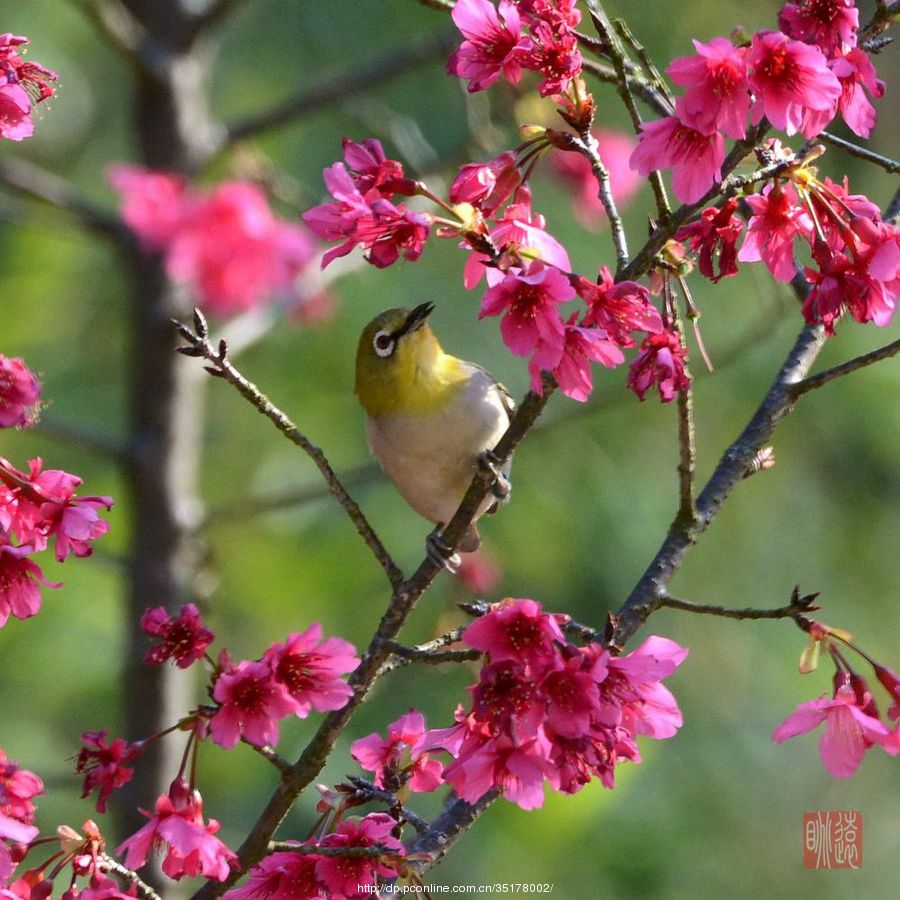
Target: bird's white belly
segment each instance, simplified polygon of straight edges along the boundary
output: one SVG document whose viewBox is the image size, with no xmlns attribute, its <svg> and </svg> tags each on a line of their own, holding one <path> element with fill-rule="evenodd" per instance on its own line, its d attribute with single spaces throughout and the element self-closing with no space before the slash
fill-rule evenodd
<svg viewBox="0 0 900 900">
<path fill-rule="evenodd" d="M 508 427 L 509 417 L 496 387 L 487 375 L 479 370 L 455 398 L 444 407 L 424 414 L 395 413 L 367 419 L 367 433 L 370 447 L 386 473 L 412 508 L 431 522 L 446 524 L 452 517 L 472 480 L 479 454 L 494 447 Z M 490 506 L 493 498 L 488 498 L 479 510 L 479 516 Z"/>
</svg>

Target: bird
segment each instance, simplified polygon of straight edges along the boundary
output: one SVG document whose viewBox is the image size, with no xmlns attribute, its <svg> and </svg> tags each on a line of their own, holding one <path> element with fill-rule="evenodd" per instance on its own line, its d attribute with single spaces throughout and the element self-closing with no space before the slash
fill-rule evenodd
<svg viewBox="0 0 900 900">
<path fill-rule="evenodd" d="M 482 502 L 457 549 L 467 553 L 477 551 L 481 541 L 475 520 L 494 511 L 510 496 L 510 458 L 501 466 L 492 451 L 509 426 L 516 405 L 506 388 L 482 367 L 446 353 L 427 322 L 435 304 L 426 301 L 412 309 L 394 308 L 380 313 L 364 329 L 359 340 L 356 359 L 355 392 L 365 413 L 368 445 L 384 471 L 413 510 L 436 526 L 425 543 L 428 557 L 453 572 L 460 560 L 441 539 L 442 530 L 455 514 L 479 466 L 492 474 L 491 494 Z"/>
</svg>

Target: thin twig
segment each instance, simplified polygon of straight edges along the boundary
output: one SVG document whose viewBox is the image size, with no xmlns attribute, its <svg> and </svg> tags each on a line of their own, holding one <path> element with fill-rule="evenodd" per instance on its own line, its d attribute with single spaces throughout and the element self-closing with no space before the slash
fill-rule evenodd
<svg viewBox="0 0 900 900">
<path fill-rule="evenodd" d="M 70 214 L 82 225 L 101 235 L 124 243 L 131 241 L 131 234 L 118 217 L 85 197 L 71 184 L 59 176 L 44 170 L 32 163 L 19 159 L 8 158 L 0 162 L 0 184 L 31 198 L 49 204 Z"/>
<path fill-rule="evenodd" d="M 693 416 L 693 383 L 686 364 L 685 375 L 688 379 L 688 386 L 677 393 L 679 461 L 678 466 L 679 494 L 679 517 L 686 523 L 693 522 L 696 516 L 694 501 L 694 478 L 696 454 L 695 431 Z M 676 300 L 673 296 L 671 305 L 673 312 L 671 323 L 672 329 L 678 336 L 683 346 L 685 342 L 683 324 Z"/>
<path fill-rule="evenodd" d="M 239 391 L 262 415 L 266 416 L 281 433 L 307 454 L 319 470 L 331 492 L 342 506 L 387 576 L 392 587 L 396 589 L 403 582 L 403 574 L 390 555 L 358 506 L 335 473 L 323 451 L 309 440 L 292 421 L 234 367 L 226 356 L 227 348 L 224 341 L 220 341 L 216 350 L 206 335 L 206 322 L 197 310 L 195 316 L 196 331 L 181 322 L 175 322 L 179 332 L 189 345 L 184 350 L 188 351 L 187 355 L 202 357 L 211 364 L 210 372 L 220 375 Z"/>
<path fill-rule="evenodd" d="M 808 392 L 819 388 L 836 379 L 878 362 L 892 357 L 900 353 L 900 338 L 889 344 L 810 377 L 804 379 L 791 387 L 792 397 L 797 398 Z"/>
<path fill-rule="evenodd" d="M 660 606 L 694 613 L 742 620 L 779 619 L 794 617 L 808 610 L 809 606 L 799 606 L 793 602 L 785 606 L 773 609 L 745 608 L 729 608 L 713 605 L 695 603 L 678 599 L 665 594 L 660 600 Z"/>
<path fill-rule="evenodd" d="M 472 649 L 454 649 L 448 650 L 427 648 L 427 645 L 407 646 L 394 642 L 388 642 L 387 646 L 394 656 L 379 671 L 379 677 L 390 672 L 415 662 L 436 665 L 449 662 L 456 663 L 473 661 L 481 658 L 483 652 Z"/>
<path fill-rule="evenodd" d="M 396 795 L 390 791 L 377 787 L 371 782 L 359 776 L 348 776 L 348 780 L 358 792 L 358 799 L 365 800 L 369 799 L 379 801 L 387 805 L 389 809 L 398 811 L 401 816 L 420 833 L 425 833 L 431 828 L 430 823 L 421 816 L 405 807 Z"/>
<path fill-rule="evenodd" d="M 675 100 L 666 82 L 644 47 L 638 40 L 624 19 L 616 18 L 613 22 L 614 27 L 623 40 L 627 43 L 638 57 L 646 75 L 659 93 L 664 97 L 668 104 L 674 107 Z"/>
<path fill-rule="evenodd" d="M 378 844 L 366 846 L 323 846 L 313 843 L 295 843 L 288 841 L 271 841 L 268 848 L 273 852 L 291 852 L 304 855 L 314 855 L 333 858 L 368 859 L 397 859 L 402 858 L 394 849 Z"/>
<path fill-rule="evenodd" d="M 135 887 L 138 896 L 146 900 L 162 900 L 161 896 L 152 887 L 147 884 L 133 871 L 125 867 L 109 856 L 102 854 L 98 860 L 101 870 L 109 872 L 126 881 Z"/>
<path fill-rule="evenodd" d="M 635 96 L 639 98 L 652 110 L 660 116 L 672 115 L 674 110 L 652 85 L 639 76 L 628 74 L 626 80 L 628 90 Z M 603 82 L 615 85 L 619 83 L 619 76 L 615 69 L 610 65 L 589 60 L 583 60 L 582 65 L 583 70 L 590 73 Z"/>
<path fill-rule="evenodd" d="M 879 166 L 889 173 L 895 173 L 900 172 L 900 162 L 876 153 L 864 147 L 822 130 L 815 138 L 842 149 L 850 155 L 867 161 Z"/>
<path fill-rule="evenodd" d="M 270 763 L 283 774 L 289 771 L 290 767 L 290 763 L 282 757 L 271 747 L 267 745 L 261 746 L 255 744 L 242 736 L 240 740 Z"/>
<path fill-rule="evenodd" d="M 251 137 L 319 110 L 328 108 L 335 102 L 371 89 L 419 65 L 447 54 L 458 40 L 458 33 L 441 32 L 426 35 L 408 43 L 401 48 L 395 48 L 353 70 L 324 80 L 305 89 L 270 109 L 252 114 L 227 126 L 225 140 L 226 145 Z"/>
</svg>

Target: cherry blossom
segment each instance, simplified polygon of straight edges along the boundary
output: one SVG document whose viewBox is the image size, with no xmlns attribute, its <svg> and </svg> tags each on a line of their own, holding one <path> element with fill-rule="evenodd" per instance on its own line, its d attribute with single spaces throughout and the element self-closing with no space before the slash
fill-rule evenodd
<svg viewBox="0 0 900 900">
<path fill-rule="evenodd" d="M 41 386 L 35 374 L 27 367 L 22 359 L 17 357 L 10 358 L 0 354 L 0 428 L 17 427 L 25 427 L 33 424 L 35 420 L 35 412 L 41 396 Z"/>
<path fill-rule="evenodd" d="M 854 0 L 801 0 L 786 3 L 779 14 L 779 28 L 791 38 L 817 45 L 827 57 L 831 57 L 843 49 L 856 47 L 859 22 L 859 14 Z"/>
<path fill-rule="evenodd" d="M 597 326 L 605 331 L 610 339 L 623 348 L 633 347 L 636 343 L 632 332 L 658 333 L 664 329 L 661 315 L 652 302 L 647 288 L 633 281 L 614 282 L 610 270 L 605 266 L 601 266 L 596 284 L 580 276 L 572 276 L 571 281 L 578 295 L 584 299 L 588 307 L 583 324 Z"/>
<path fill-rule="evenodd" d="M 677 393 L 690 387 L 690 380 L 685 371 L 685 360 L 687 351 L 678 335 L 668 329 L 658 333 L 649 335 L 641 345 L 641 352 L 632 362 L 628 378 L 628 386 L 643 400 L 647 391 L 653 384 L 657 385 L 662 403 L 671 402 Z"/>
<path fill-rule="evenodd" d="M 699 269 L 702 275 L 715 283 L 722 278 L 738 274 L 736 242 L 743 230 L 743 222 L 735 213 L 739 203 L 735 197 L 723 202 L 721 207 L 709 207 L 704 209 L 699 220 L 679 229 L 675 235 L 675 240 L 689 242 L 692 250 L 699 253 Z M 719 271 L 715 272 L 714 261 L 717 256 Z"/>
<path fill-rule="evenodd" d="M 187 668 L 194 662 L 203 658 L 206 649 L 214 639 L 214 633 L 204 626 L 198 610 L 194 604 L 188 603 L 183 606 L 177 617 L 173 617 L 163 606 L 145 610 L 139 625 L 146 635 L 159 638 L 161 643 L 148 649 L 143 660 L 149 664 L 159 664 L 172 658 L 180 668 Z"/>
<path fill-rule="evenodd" d="M 76 773 L 85 775 L 82 797 L 87 797 L 93 789 L 100 788 L 96 805 L 98 812 L 105 813 L 107 800 L 112 791 L 121 787 L 130 781 L 133 776 L 133 768 L 129 768 L 126 764 L 135 761 L 143 751 L 143 742 L 130 743 L 118 738 L 109 743 L 106 730 L 95 732 L 84 732 L 81 737 L 83 745 L 76 756 Z"/>
</svg>

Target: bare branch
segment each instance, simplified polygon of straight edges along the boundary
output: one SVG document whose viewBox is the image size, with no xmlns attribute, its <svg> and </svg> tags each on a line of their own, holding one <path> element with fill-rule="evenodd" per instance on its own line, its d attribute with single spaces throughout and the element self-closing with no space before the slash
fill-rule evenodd
<svg viewBox="0 0 900 900">
<path fill-rule="evenodd" d="M 114 239 L 122 243 L 131 243 L 131 234 L 118 217 L 85 197 L 72 185 L 59 176 L 46 171 L 30 162 L 10 158 L 0 161 L 0 184 L 31 198 L 49 204 L 70 214 L 83 226 L 105 237 Z"/>
<path fill-rule="evenodd" d="M 850 155 L 867 161 L 879 166 L 891 174 L 900 172 L 900 162 L 878 154 L 868 149 L 825 131 L 821 131 L 816 137 L 816 140 L 820 140 L 842 149 Z"/>
<path fill-rule="evenodd" d="M 146 900 L 162 900 L 161 896 L 151 887 L 147 884 L 133 871 L 118 863 L 115 859 L 103 854 L 98 859 L 99 866 L 102 870 L 113 874 L 134 886 L 137 892 L 137 896 Z"/>
<path fill-rule="evenodd" d="M 394 48 L 375 59 L 368 61 L 357 69 L 322 81 L 268 110 L 249 115 L 227 127 L 224 142 L 228 145 L 287 123 L 324 108 L 342 99 L 366 91 L 419 65 L 447 54 L 455 46 L 456 40 L 448 31 L 426 35 L 399 48 Z"/>
<path fill-rule="evenodd" d="M 227 347 L 224 340 L 219 342 L 216 350 L 205 333 L 206 324 L 198 309 L 195 313 L 196 331 L 181 323 L 176 322 L 179 332 L 190 345 L 182 349 L 187 355 L 205 358 L 211 365 L 207 370 L 224 378 L 238 390 L 260 413 L 268 418 L 278 430 L 307 454 L 319 470 L 332 494 L 345 510 L 361 536 L 385 572 L 392 587 L 396 589 L 403 582 L 403 574 L 379 539 L 366 518 L 335 473 L 322 450 L 311 442 L 283 412 L 279 409 L 235 368 L 227 358 Z"/>
<path fill-rule="evenodd" d="M 369 781 L 358 776 L 348 776 L 348 780 L 356 790 L 355 799 L 364 802 L 368 800 L 375 800 L 386 804 L 391 810 L 396 812 L 420 833 L 426 833 L 431 826 L 425 819 L 407 808 L 403 804 L 395 794 L 387 790 L 377 787 Z"/>
<path fill-rule="evenodd" d="M 654 87 L 639 76 L 628 74 L 626 78 L 627 86 L 630 93 L 639 98 L 651 109 L 660 116 L 667 116 L 673 114 L 673 109 Z M 619 77 L 616 71 L 612 66 L 585 59 L 582 64 L 583 71 L 589 72 L 602 82 L 617 85 Z"/>
<path fill-rule="evenodd" d="M 743 620 L 776 619 L 793 618 L 819 608 L 812 604 L 819 594 L 812 594 L 801 597 L 798 589 L 794 589 L 790 604 L 778 608 L 766 609 L 748 607 L 737 609 L 705 604 L 699 604 L 682 600 L 666 595 L 660 598 L 660 606 L 694 613 Z"/>
<path fill-rule="evenodd" d="M 892 357 L 900 353 L 900 338 L 889 344 L 865 354 L 813 376 L 806 378 L 792 386 L 791 393 L 794 398 L 798 398 L 808 392 L 819 388 L 836 379 L 878 362 Z"/>
</svg>

